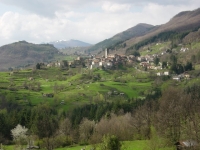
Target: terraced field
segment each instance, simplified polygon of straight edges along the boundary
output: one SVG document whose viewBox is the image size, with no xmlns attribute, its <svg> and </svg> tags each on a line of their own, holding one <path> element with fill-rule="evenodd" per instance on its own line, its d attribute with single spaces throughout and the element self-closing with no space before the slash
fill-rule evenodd
<svg viewBox="0 0 200 150">
<path fill-rule="evenodd" d="M 35 105 L 46 102 L 64 109 L 67 110 L 71 108 L 91 102 L 93 99 L 101 101 L 105 100 L 105 97 L 110 97 L 110 99 L 116 99 L 120 98 L 125 100 L 128 99 L 141 97 L 145 96 L 142 93 L 151 89 L 151 81 L 148 79 L 146 74 L 141 73 L 138 76 L 137 70 L 133 69 L 122 71 L 113 71 L 93 70 L 89 70 L 77 68 L 71 68 L 68 70 L 62 70 L 58 68 L 45 68 L 38 70 L 27 70 L 12 72 L 0 72 L 0 92 L 8 93 L 13 96 L 13 99 L 16 100 L 23 105 Z M 51 98 L 43 95 L 49 93 L 55 94 Z"/>
</svg>

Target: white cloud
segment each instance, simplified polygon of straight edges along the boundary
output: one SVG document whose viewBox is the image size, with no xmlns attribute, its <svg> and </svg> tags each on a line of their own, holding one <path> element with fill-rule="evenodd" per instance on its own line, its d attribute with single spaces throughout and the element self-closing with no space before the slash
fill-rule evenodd
<svg viewBox="0 0 200 150">
<path fill-rule="evenodd" d="M 180 11 L 197 9 L 195 8 L 200 5 L 200 1 L 196 0 L 191 1 L 190 5 L 184 0 L 174 0 L 176 3 L 181 2 L 183 3 L 174 5 L 172 1 L 165 1 L 155 2 L 159 0 L 151 0 L 151 2 L 147 2 L 147 0 L 135 1 L 137 0 L 106 0 L 108 1 L 100 0 L 96 2 L 89 0 L 66 0 L 59 0 L 55 1 L 51 0 L 30 0 L 30 5 L 28 0 L 20 0 L 16 2 L 16 0 L 0 0 L 5 4 L 14 6 L 25 10 L 28 12 L 5 11 L 0 17 L 0 45 L 21 40 L 26 40 L 30 42 L 38 43 L 52 41 L 62 39 L 67 39 L 65 40 L 74 39 L 81 40 L 89 43 L 94 44 L 112 36 L 129 28 L 134 26 L 139 23 L 147 23 L 157 25 L 165 23 Z M 49 6 L 47 7 L 41 7 L 43 6 Z"/>
<path fill-rule="evenodd" d="M 130 10 L 131 5 L 127 4 L 122 4 L 107 2 L 106 2 L 102 5 L 102 9 L 107 12 L 116 13 L 121 12 L 125 12 Z"/>
<path fill-rule="evenodd" d="M 174 5 L 178 6 L 182 4 L 189 5 L 193 3 L 195 3 L 200 4 L 199 0 L 189 0 L 191 1 L 185 0 L 138 0 L 105 0 L 100 0 L 96 1 L 90 0 L 1 0 L 0 3 L 6 4 L 11 6 L 15 6 L 22 9 L 27 11 L 33 13 L 47 17 L 55 17 L 55 13 L 61 11 L 71 11 L 75 9 L 80 9 L 83 7 L 88 7 L 90 10 L 92 6 L 93 8 L 95 4 L 103 4 L 102 8 L 107 11 L 112 12 L 114 12 L 129 9 L 131 4 L 132 5 L 139 5 L 143 7 L 149 3 L 155 3 L 159 5 Z M 195 5 L 198 6 L 200 5 Z"/>
</svg>

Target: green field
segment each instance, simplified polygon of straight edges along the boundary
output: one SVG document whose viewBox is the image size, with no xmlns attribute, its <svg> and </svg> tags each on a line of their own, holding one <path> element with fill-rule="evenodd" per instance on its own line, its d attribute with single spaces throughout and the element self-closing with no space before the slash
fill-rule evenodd
<svg viewBox="0 0 200 150">
<path fill-rule="evenodd" d="M 148 47 L 148 46 L 141 50 L 141 52 L 140 52 L 142 56 L 149 55 L 147 54 L 151 55 L 154 54 L 158 54 L 162 52 L 163 51 L 164 51 L 170 47 L 170 42 L 164 42 L 162 43 L 153 43 L 153 44 L 149 46 L 150 50 L 151 51 L 147 51 Z"/>
<path fill-rule="evenodd" d="M 150 146 L 149 148 L 148 145 L 148 141 L 142 140 L 138 140 L 134 141 L 126 141 L 122 142 L 122 150 L 151 150 Z M 85 150 L 91 150 L 92 146 L 93 147 L 95 146 L 89 145 L 85 146 L 74 146 L 62 148 L 58 148 L 55 150 L 81 150 L 81 148 L 85 148 Z M 166 147 L 164 148 L 160 148 L 156 150 L 173 150 L 176 148 L 174 147 Z M 5 146 L 5 150 L 14 150 L 14 146 Z M 96 150 L 101 150 L 97 148 L 96 148 Z"/>
<path fill-rule="evenodd" d="M 91 99 L 105 100 L 105 98 L 109 92 L 117 91 L 117 93 L 111 95 L 111 99 L 117 99 L 121 98 L 126 99 L 144 97 L 144 91 L 148 91 L 151 87 L 151 81 L 148 79 L 147 74 L 143 73 L 138 74 L 136 70 L 132 68 L 127 70 L 112 71 L 94 70 L 88 70 L 84 68 L 71 68 L 67 70 L 63 70 L 59 68 L 45 68 L 37 70 L 27 70 L 12 72 L 0 72 L 0 92 L 9 94 L 16 100 L 23 105 L 29 105 L 27 104 L 35 105 L 48 102 L 48 103 L 59 107 L 65 110 L 76 107 L 77 105 L 81 105 L 89 103 Z M 53 93 L 55 97 L 44 97 L 42 93 Z M 123 96 L 120 96 L 120 93 L 123 93 Z"/>
<path fill-rule="evenodd" d="M 148 141 L 142 140 L 139 140 L 135 141 L 126 141 L 122 142 L 122 148 L 120 149 L 125 150 L 151 150 L 150 146 L 149 148 L 148 145 Z M 77 146 L 73 147 L 59 148 L 55 150 L 80 150 L 81 148 L 85 148 L 85 150 L 89 150 L 94 146 L 88 145 L 90 146 Z M 175 147 L 166 147 L 164 148 L 160 148 L 155 150 L 174 150 Z M 96 148 L 96 150 L 101 150 L 97 148 Z"/>
</svg>

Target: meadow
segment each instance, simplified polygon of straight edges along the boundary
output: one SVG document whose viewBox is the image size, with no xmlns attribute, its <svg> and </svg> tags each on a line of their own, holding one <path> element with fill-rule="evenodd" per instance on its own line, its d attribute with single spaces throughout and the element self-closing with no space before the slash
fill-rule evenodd
<svg viewBox="0 0 200 150">
<path fill-rule="evenodd" d="M 138 74 L 136 70 L 132 68 L 127 70 L 118 70 L 112 71 L 96 69 L 94 70 L 90 70 L 83 68 L 70 68 L 66 70 L 59 68 L 54 67 L 50 68 L 45 67 L 40 69 L 30 69 L 18 71 L 8 72 L 0 72 L 0 92 L 9 94 L 13 99 L 18 101 L 21 105 L 35 105 L 46 102 L 59 107 L 65 110 L 76 107 L 78 105 L 83 105 L 91 102 L 91 100 L 100 101 L 104 101 L 106 97 L 110 96 L 111 99 L 120 98 L 124 100 L 137 98 L 144 97 L 144 93 L 151 89 L 151 82 L 148 78 L 148 74 L 142 73 Z M 51 93 L 55 95 L 52 97 L 48 97 L 43 95 L 43 94 Z"/>
<path fill-rule="evenodd" d="M 149 150 L 151 149 L 147 140 L 137 140 L 133 141 L 125 141 L 121 142 L 122 144 L 122 150 Z M 85 145 L 83 146 L 78 145 L 67 147 L 62 148 L 58 148 L 54 150 L 82 150 L 80 149 L 85 148 L 85 150 L 90 150 L 95 146 L 91 145 Z M 156 150 L 173 150 L 176 148 L 174 147 L 167 147 L 163 148 L 159 148 Z M 8 146 L 4 146 L 4 149 L 7 150 L 12 150 L 16 147 L 12 145 Z M 96 150 L 99 150 L 100 150 L 97 146 Z"/>
</svg>

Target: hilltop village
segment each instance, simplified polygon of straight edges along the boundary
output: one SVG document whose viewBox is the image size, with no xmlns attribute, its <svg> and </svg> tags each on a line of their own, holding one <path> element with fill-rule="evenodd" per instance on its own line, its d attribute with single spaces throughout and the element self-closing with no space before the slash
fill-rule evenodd
<svg viewBox="0 0 200 150">
<path fill-rule="evenodd" d="M 115 69 L 119 69 L 124 66 L 133 67 L 137 69 L 138 71 L 142 71 L 148 73 L 150 72 L 148 71 L 154 71 L 156 76 L 170 76 L 174 80 L 189 79 L 190 77 L 190 73 L 189 75 L 187 71 L 182 72 L 179 74 L 177 74 L 171 70 L 170 69 L 171 64 L 167 62 L 159 62 L 159 57 L 160 57 L 170 52 L 164 51 L 159 54 L 148 55 L 142 56 L 127 55 L 113 54 L 109 54 L 108 48 L 104 50 L 104 54 L 100 57 L 95 55 L 91 55 L 87 57 L 83 57 L 79 56 L 73 61 L 68 61 L 70 62 L 63 61 L 50 63 L 45 66 L 50 67 L 63 67 L 68 66 L 72 68 L 81 67 L 88 69 L 107 69 L 111 70 Z M 190 50 L 187 48 L 182 47 L 179 52 L 184 52 Z"/>
</svg>

